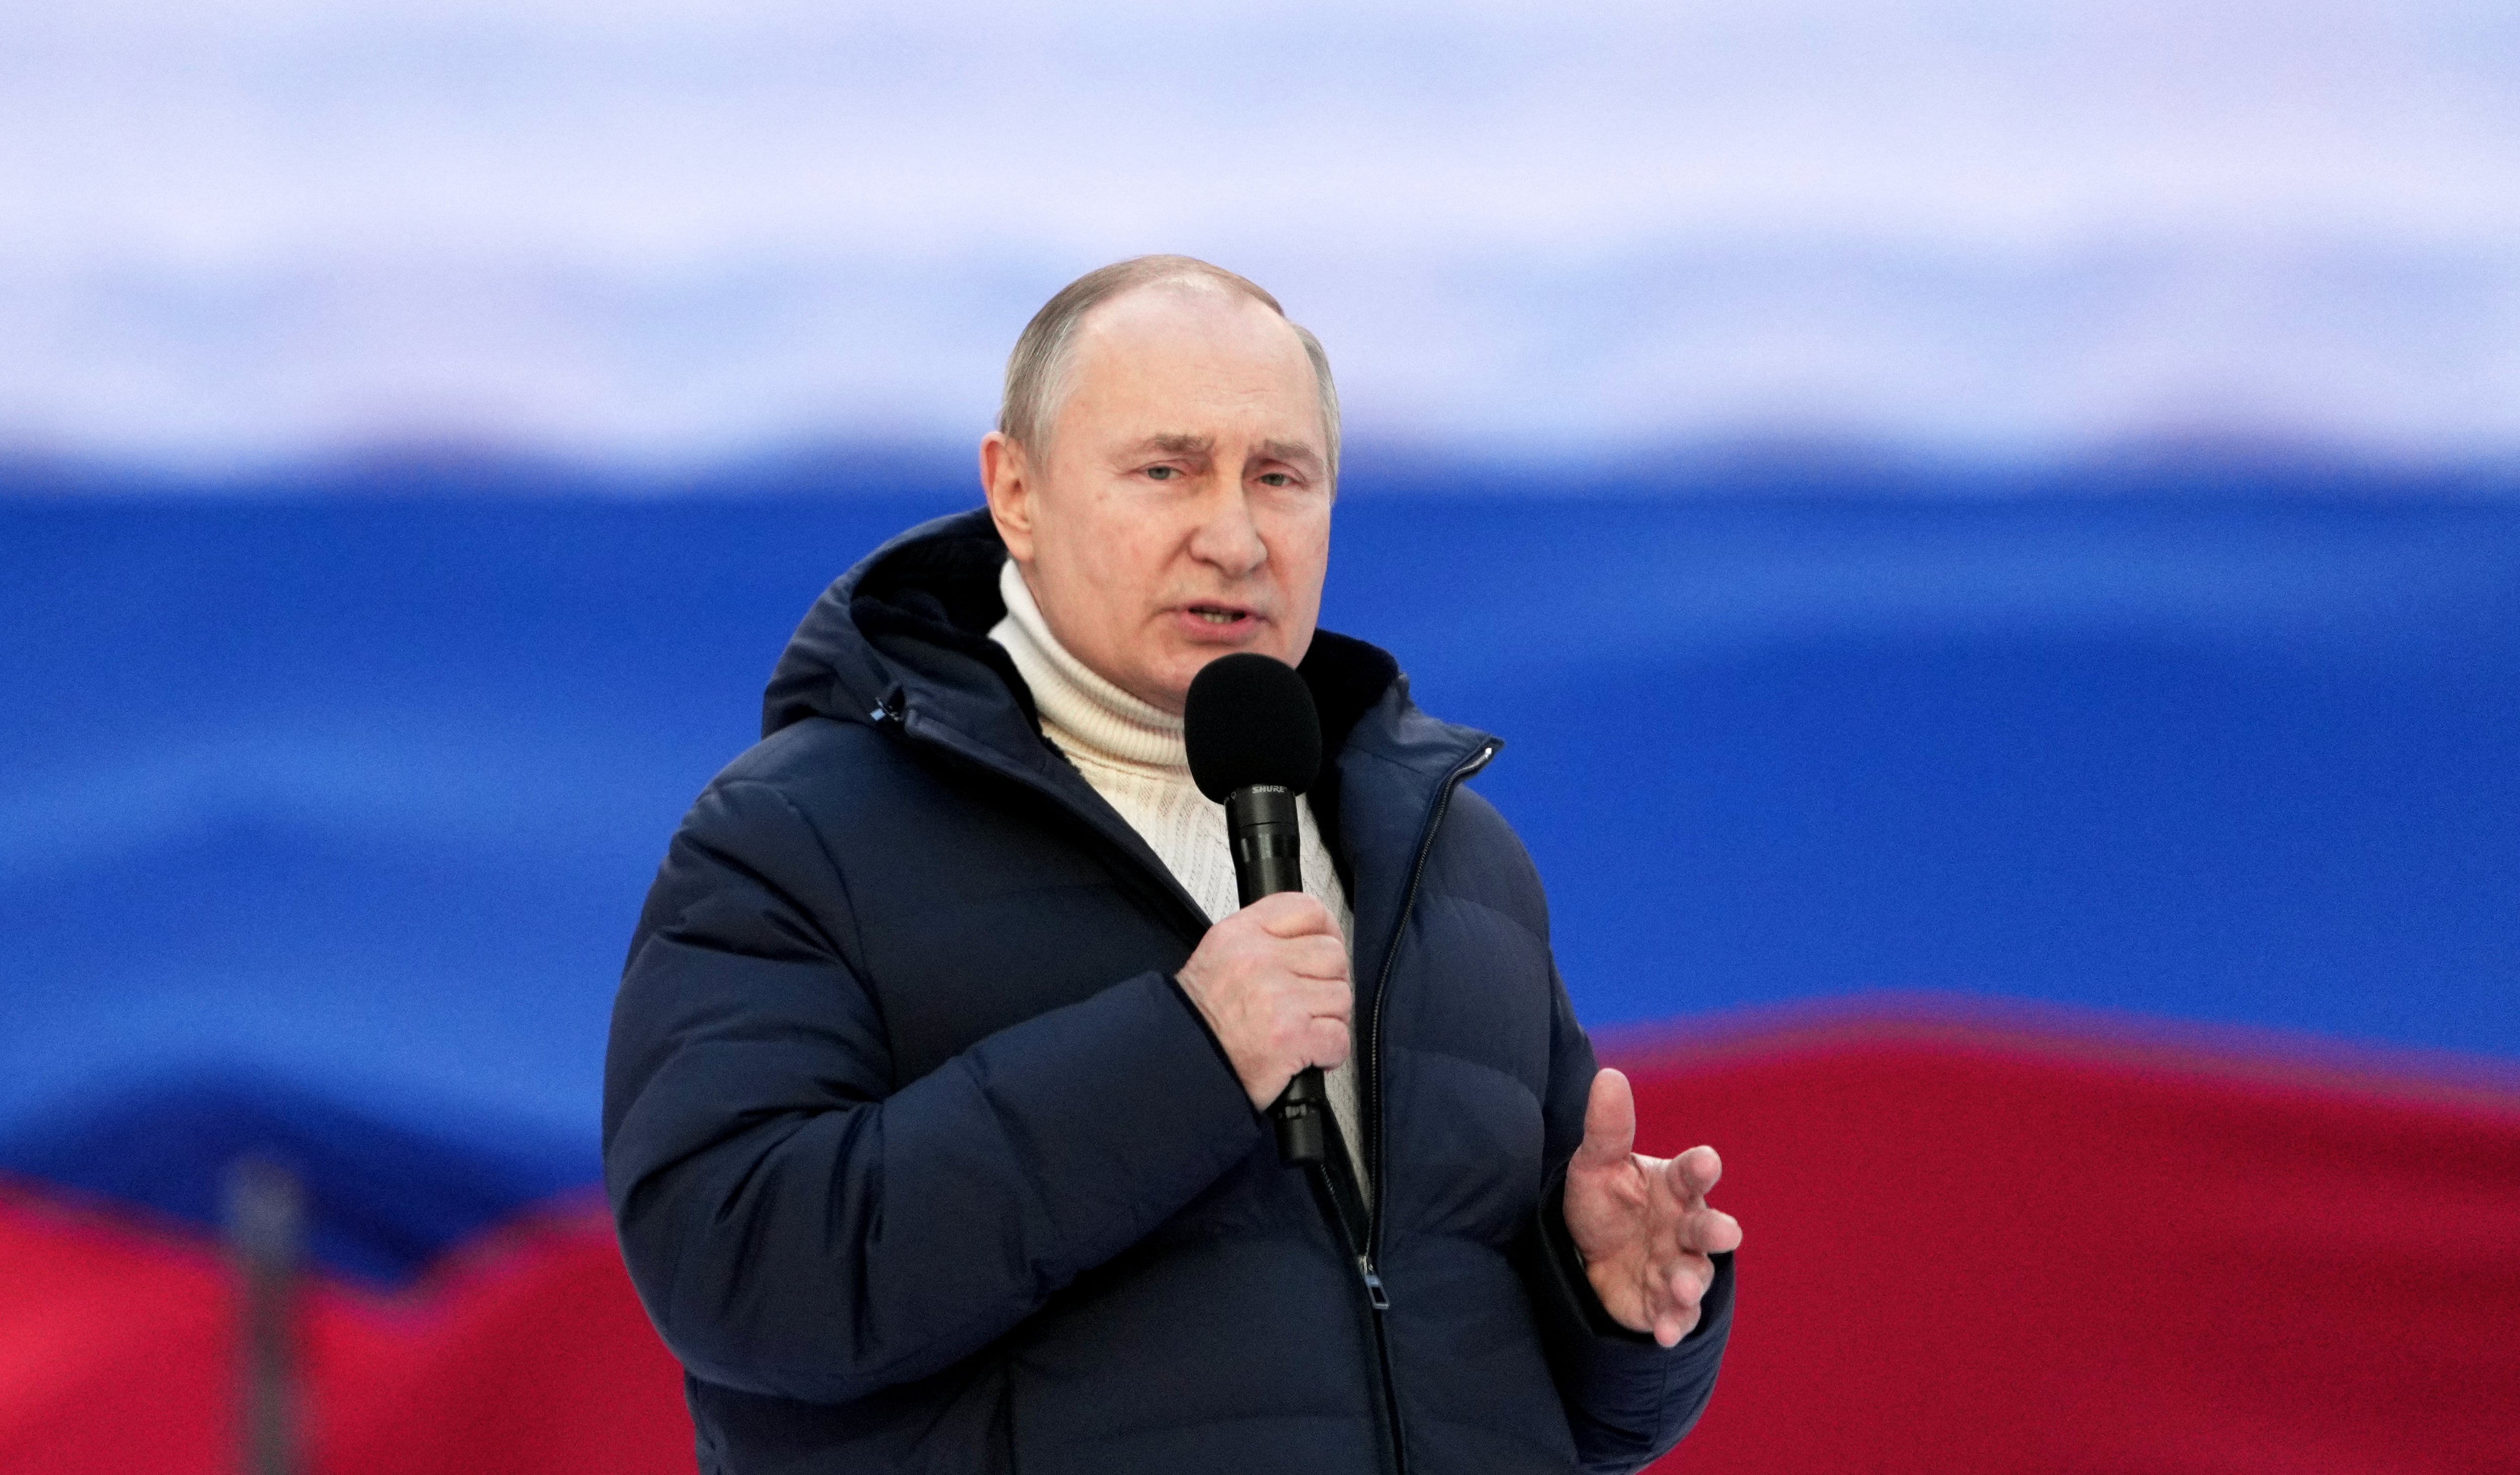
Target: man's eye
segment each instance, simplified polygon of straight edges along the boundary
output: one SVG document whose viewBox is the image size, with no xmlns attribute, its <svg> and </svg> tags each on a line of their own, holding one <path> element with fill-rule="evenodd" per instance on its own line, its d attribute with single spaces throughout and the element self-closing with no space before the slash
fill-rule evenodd
<svg viewBox="0 0 2520 1475">
<path fill-rule="evenodd" d="M 1282 487 L 1293 484 L 1292 477 L 1284 473 L 1270 473 L 1261 475 L 1258 479 L 1263 484 L 1275 487 Z"/>
<path fill-rule="evenodd" d="M 1147 469 L 1146 475 L 1150 479 L 1159 482 L 1171 481 L 1178 474 L 1176 469 L 1168 466 L 1154 466 Z"/>
</svg>

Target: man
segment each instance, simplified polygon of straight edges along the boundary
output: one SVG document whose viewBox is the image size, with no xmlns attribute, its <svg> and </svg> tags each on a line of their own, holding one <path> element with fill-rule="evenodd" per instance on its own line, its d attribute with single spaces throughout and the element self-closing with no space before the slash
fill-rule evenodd
<svg viewBox="0 0 2520 1475">
<path fill-rule="evenodd" d="M 1734 1221 L 1704 1202 L 1719 1166 L 1707 1147 L 1669 1161 L 1636 1156 L 1628 1083 L 1597 1067 L 1551 961 L 1539 878 L 1496 810 L 1462 786 L 1500 744 L 1418 712 L 1389 656 L 1317 627 L 1339 446 L 1336 402 L 1321 349 L 1259 287 L 1199 261 L 1150 256 L 1090 273 L 1043 307 L 1012 357 L 1001 426 L 980 446 L 987 508 L 911 530 L 839 578 L 806 618 L 770 681 L 762 741 L 710 784 L 677 833 L 640 923 L 614 1015 L 604 1124 L 608 1181 L 630 1272 L 686 1379 L 708 1471 L 1544 1471 L 1634 1469 L 1674 1444 L 1706 1403 L 1729 1325 Z M 1196 670 L 1235 650 L 1294 663 L 1316 695 L 1328 759 L 1302 810 L 1306 889 L 1238 909 L 1220 809 L 1190 787 L 1178 714 Z M 1327 1069 L 1338 1145 L 1319 1168 L 1282 1167 L 1261 1112 L 1305 1066 Z"/>
</svg>

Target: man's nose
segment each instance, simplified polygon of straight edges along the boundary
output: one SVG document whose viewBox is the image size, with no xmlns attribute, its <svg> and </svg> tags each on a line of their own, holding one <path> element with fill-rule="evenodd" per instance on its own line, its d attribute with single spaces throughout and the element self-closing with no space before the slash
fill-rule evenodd
<svg viewBox="0 0 2520 1475">
<path fill-rule="evenodd" d="M 1268 560 L 1268 550 L 1251 514 L 1248 497 L 1240 486 L 1220 489 L 1208 506 L 1205 517 L 1194 530 L 1189 547 L 1193 557 L 1212 565 L 1229 577 L 1239 578 L 1258 571 Z"/>
</svg>

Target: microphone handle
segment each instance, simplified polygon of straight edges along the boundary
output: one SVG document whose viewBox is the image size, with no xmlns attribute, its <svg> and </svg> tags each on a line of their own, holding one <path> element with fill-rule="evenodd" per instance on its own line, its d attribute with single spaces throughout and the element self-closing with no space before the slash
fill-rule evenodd
<svg viewBox="0 0 2520 1475">
<path fill-rule="evenodd" d="M 1240 904 L 1247 906 L 1265 896 L 1302 889 L 1300 857 L 1301 844 L 1296 792 L 1285 787 L 1262 785 L 1233 791 L 1225 804 Z M 1282 1164 L 1298 1166 L 1327 1162 L 1328 1099 L 1321 1068 L 1308 1067 L 1298 1073 L 1269 1109 Z"/>
<path fill-rule="evenodd" d="M 1327 1121 L 1329 1108 L 1323 1069 L 1309 1065 L 1296 1075 L 1269 1110 L 1282 1165 L 1296 1167 L 1324 1163 L 1328 1160 Z"/>
</svg>

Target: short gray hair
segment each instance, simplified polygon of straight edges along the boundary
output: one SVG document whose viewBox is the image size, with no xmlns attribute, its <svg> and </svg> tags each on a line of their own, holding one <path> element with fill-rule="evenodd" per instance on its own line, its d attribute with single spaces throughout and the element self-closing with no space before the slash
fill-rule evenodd
<svg viewBox="0 0 2520 1475">
<path fill-rule="evenodd" d="M 1173 282 L 1206 282 L 1261 302 L 1284 320 L 1286 313 L 1273 295 L 1244 277 L 1193 257 L 1152 254 L 1124 260 L 1089 272 L 1060 290 L 1035 314 L 1020 335 L 1008 362 L 997 430 L 1031 451 L 1045 448 L 1057 414 L 1065 396 L 1067 362 L 1077 327 L 1094 308 L 1114 298 L 1142 287 Z M 1339 403 L 1325 349 L 1312 332 L 1290 321 L 1316 376 L 1318 401 L 1326 433 L 1328 472 L 1335 482 L 1341 438 Z"/>
</svg>

